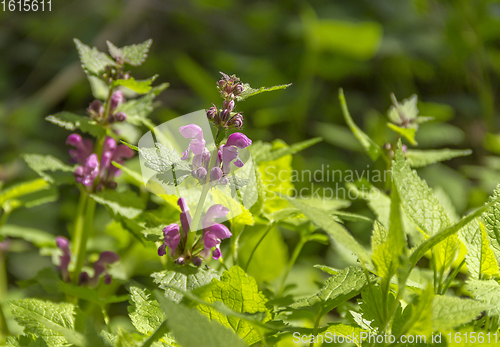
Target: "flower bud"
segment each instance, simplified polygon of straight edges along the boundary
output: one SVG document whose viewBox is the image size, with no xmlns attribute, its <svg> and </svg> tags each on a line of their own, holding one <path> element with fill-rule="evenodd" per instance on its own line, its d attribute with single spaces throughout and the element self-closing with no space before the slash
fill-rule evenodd
<svg viewBox="0 0 500 347">
<path fill-rule="evenodd" d="M 407 151 L 407 149 L 408 149 L 406 145 L 402 144 L 402 148 L 401 146 L 402 150 L 402 151 L 405 155 Z"/>
<path fill-rule="evenodd" d="M 243 86 L 241 85 L 237 85 L 234 89 L 234 94 L 236 95 L 240 95 L 243 91 Z"/>
<path fill-rule="evenodd" d="M 100 100 L 94 100 L 89 106 L 87 110 L 91 115 L 92 116 L 101 116 L 104 112 L 104 108 Z"/>
<path fill-rule="evenodd" d="M 207 118 L 210 120 L 214 119 L 216 116 L 218 112 L 216 107 L 214 105 L 207 110 L 206 109 Z"/>
<path fill-rule="evenodd" d="M 124 100 L 124 97 L 122 92 L 121 91 L 117 91 L 113 93 L 111 97 L 111 110 L 113 110 L 117 108 Z"/>
<path fill-rule="evenodd" d="M 229 125 L 237 128 L 241 128 L 243 125 L 243 117 L 242 115 L 238 113 L 231 118 L 229 122 Z"/>
<path fill-rule="evenodd" d="M 197 257 L 194 257 L 192 260 L 193 265 L 197 266 L 198 267 L 202 265 L 202 261 L 201 258 Z"/>
<path fill-rule="evenodd" d="M 106 285 L 110 285 L 112 280 L 112 279 L 111 275 L 107 274 L 104 277 L 104 281 Z"/>
<path fill-rule="evenodd" d="M 126 119 L 126 114 L 122 112 L 118 112 L 115 116 L 116 121 L 121 122 L 125 121 Z"/>
<path fill-rule="evenodd" d="M 84 286 L 88 284 L 90 279 L 89 274 L 88 276 L 87 272 L 81 272 L 79 276 L 79 280 L 78 283 L 80 286 Z"/>
<path fill-rule="evenodd" d="M 184 257 L 181 256 L 179 257 L 175 260 L 175 263 L 179 264 L 177 265 L 182 265 L 186 262 L 185 261 Z"/>
</svg>

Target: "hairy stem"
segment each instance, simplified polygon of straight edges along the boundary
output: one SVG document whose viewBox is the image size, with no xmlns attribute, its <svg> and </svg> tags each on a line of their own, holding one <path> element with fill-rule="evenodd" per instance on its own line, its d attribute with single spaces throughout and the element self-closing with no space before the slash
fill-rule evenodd
<svg viewBox="0 0 500 347">
<path fill-rule="evenodd" d="M 193 243 L 200 220 L 206 198 L 210 189 L 210 173 L 211 169 L 215 166 L 216 160 L 218 156 L 218 150 L 220 142 L 218 142 L 218 138 L 221 130 L 219 127 L 215 139 L 215 147 L 211 155 L 210 161 L 207 172 L 206 180 L 196 209 L 195 214 L 192 220 L 191 226 L 193 230 L 189 231 L 184 251 L 185 253 L 187 250 L 192 251 Z"/>
<path fill-rule="evenodd" d="M 320 321 L 322 316 L 321 312 L 316 318 L 314 325 L 314 327 L 312 335 L 316 337 L 317 335 L 318 330 Z M 309 347 L 314 347 L 315 342 L 314 339 L 310 342 L 310 343 Z"/>
<path fill-rule="evenodd" d="M 267 229 L 257 243 L 253 249 L 251 253 L 245 266 L 245 267 L 244 271 L 247 272 L 249 265 L 257 249 L 261 243 L 271 230 L 273 226 L 273 223 L 271 223 Z"/>
<path fill-rule="evenodd" d="M 84 216 L 77 216 L 77 220 L 80 218 L 84 218 L 80 229 L 76 230 L 75 235 L 75 252 L 76 262 L 75 269 L 73 273 L 73 282 L 78 284 L 79 277 L 86 258 L 87 243 L 91 229 L 92 224 L 95 210 L 96 202 L 86 194 L 85 212 L 81 214 Z"/>
</svg>

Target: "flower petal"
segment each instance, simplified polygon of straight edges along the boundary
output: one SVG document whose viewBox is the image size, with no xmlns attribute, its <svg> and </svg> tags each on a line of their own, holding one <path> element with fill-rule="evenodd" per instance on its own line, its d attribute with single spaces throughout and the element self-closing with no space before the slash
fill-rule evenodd
<svg viewBox="0 0 500 347">
<path fill-rule="evenodd" d="M 247 136 L 242 133 L 237 132 L 230 135 L 226 143 L 226 146 L 235 146 L 241 149 L 248 147 L 252 142 Z"/>
</svg>

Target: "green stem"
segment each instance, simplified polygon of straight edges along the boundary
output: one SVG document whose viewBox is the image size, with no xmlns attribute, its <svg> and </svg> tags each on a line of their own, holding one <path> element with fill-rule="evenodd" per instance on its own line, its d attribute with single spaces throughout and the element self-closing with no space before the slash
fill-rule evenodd
<svg viewBox="0 0 500 347">
<path fill-rule="evenodd" d="M 144 343 L 141 347 L 148 347 L 152 346 L 152 344 L 162 338 L 164 334 L 168 332 L 168 328 L 165 320 L 156 330 Z"/>
<path fill-rule="evenodd" d="M 315 321 L 313 332 L 313 336 L 315 336 L 316 338 L 318 330 L 320 321 L 323 314 L 319 313 Z M 309 347 L 314 347 L 315 342 L 314 339 L 310 342 L 310 343 Z"/>
<path fill-rule="evenodd" d="M 272 222 L 259 240 L 256 245 L 253 249 L 251 253 L 245 266 L 245 267 L 244 271 L 247 272 L 249 265 L 257 249 L 261 243 L 268 234 L 272 228 L 273 227 L 273 223 Z"/>
<path fill-rule="evenodd" d="M 82 225 L 82 227 L 75 232 L 75 252 L 76 262 L 75 269 L 73 273 L 73 282 L 78 285 L 79 276 L 83 267 L 86 257 L 87 243 L 91 230 L 95 210 L 96 202 L 85 193 L 87 195 L 86 200 L 84 218 Z"/>
<path fill-rule="evenodd" d="M 289 261 L 281 282 L 280 289 L 278 293 L 278 298 L 282 295 L 284 288 L 286 280 L 291 269 L 295 263 L 303 247 L 307 241 L 304 237 L 301 236 L 301 238 L 298 243 L 293 252 L 292 256 Z"/>
<path fill-rule="evenodd" d="M 6 342 L 4 336 L 10 336 L 11 334 L 7 324 L 7 321 L 3 311 L 2 304 L 2 300 L 7 297 L 8 291 L 8 283 L 6 266 L 5 261 L 5 255 L 0 249 L 0 343 L 2 344 Z M 0 229 L 6 221 L 8 217 L 9 213 L 4 212 L 0 220 Z"/>
<path fill-rule="evenodd" d="M 217 142 L 221 129 L 218 127 L 215 143 L 215 147 L 211 155 L 210 163 L 208 167 L 209 169 L 207 173 L 206 180 L 196 209 L 195 214 L 192 220 L 191 227 L 192 230 L 189 231 L 184 251 L 185 254 L 187 250 L 191 253 L 195 236 L 198 229 L 199 224 L 201 216 L 207 195 L 210 189 L 210 173 L 211 169 L 215 166 L 216 160 L 218 156 L 218 150 L 220 142 Z"/>
<path fill-rule="evenodd" d="M 465 258 L 464 258 L 457 268 L 456 267 L 452 274 L 449 277 L 447 281 L 443 287 L 441 293 L 441 295 L 445 295 L 444 294 L 448 289 L 451 285 L 452 282 L 459 272 L 461 268 L 465 265 Z"/>
</svg>

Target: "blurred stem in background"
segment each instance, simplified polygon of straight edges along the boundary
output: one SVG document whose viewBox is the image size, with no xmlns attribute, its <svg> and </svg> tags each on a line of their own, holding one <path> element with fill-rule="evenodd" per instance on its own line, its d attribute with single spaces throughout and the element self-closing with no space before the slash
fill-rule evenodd
<svg viewBox="0 0 500 347">
<path fill-rule="evenodd" d="M 6 267 L 5 260 L 5 253 L 0 246 L 0 344 L 4 345 L 5 341 L 5 336 L 11 335 L 7 324 L 6 318 L 4 314 L 2 305 L 7 296 L 8 288 L 8 284 Z M 0 220 L 0 230 L 7 219 L 9 214 L 7 212 L 3 212 L 2 216 Z"/>
</svg>

